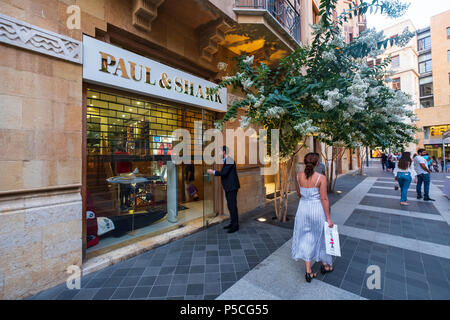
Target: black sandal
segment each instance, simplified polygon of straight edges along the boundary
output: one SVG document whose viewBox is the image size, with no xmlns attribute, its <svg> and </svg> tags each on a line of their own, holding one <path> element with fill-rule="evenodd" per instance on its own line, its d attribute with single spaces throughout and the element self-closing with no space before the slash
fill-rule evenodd
<svg viewBox="0 0 450 320">
<path fill-rule="evenodd" d="M 321 267 L 321 273 L 324 274 L 332 272 L 334 269 L 331 265 L 327 265 L 331 268 L 328 270 L 324 267 L 326 266 L 322 264 Z"/>
<path fill-rule="evenodd" d="M 310 281 L 317 276 L 315 273 L 311 272 L 310 273 L 306 272 L 305 275 L 305 279 L 308 283 L 312 282 Z"/>
</svg>

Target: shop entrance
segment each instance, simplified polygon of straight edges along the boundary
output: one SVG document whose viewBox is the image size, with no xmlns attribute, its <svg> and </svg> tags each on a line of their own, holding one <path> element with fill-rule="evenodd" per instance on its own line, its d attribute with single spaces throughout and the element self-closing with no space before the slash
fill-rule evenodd
<svg viewBox="0 0 450 320">
<path fill-rule="evenodd" d="M 173 130 L 185 127 L 192 135 L 191 153 L 194 154 L 195 143 L 200 143 L 203 147 L 203 141 L 194 138 L 194 125 L 201 125 L 201 131 L 212 128 L 215 114 L 208 110 L 197 108 L 183 107 L 105 92 L 101 90 L 87 89 L 87 170 L 86 177 L 87 253 L 86 257 L 90 258 L 155 235 L 170 231 L 184 225 L 198 221 L 205 225 L 215 215 L 213 178 L 205 172 L 209 167 L 201 163 L 182 164 L 176 165 L 171 161 L 173 142 Z"/>
</svg>

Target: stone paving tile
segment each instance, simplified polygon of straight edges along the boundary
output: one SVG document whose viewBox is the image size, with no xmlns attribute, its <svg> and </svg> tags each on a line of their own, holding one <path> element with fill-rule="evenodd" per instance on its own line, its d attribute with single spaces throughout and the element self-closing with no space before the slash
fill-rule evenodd
<svg viewBox="0 0 450 320">
<path fill-rule="evenodd" d="M 373 194 L 392 195 L 398 196 L 400 200 L 400 196 L 401 194 L 400 189 L 397 190 L 396 191 L 392 185 L 392 190 L 379 188 L 374 187 L 369 190 L 369 193 Z M 414 191 L 410 188 L 407 194 L 408 198 L 416 199 L 416 192 Z"/>
<path fill-rule="evenodd" d="M 439 212 L 432 203 L 428 202 L 420 201 L 410 201 L 409 206 L 405 207 L 400 205 L 400 199 L 384 198 L 367 195 L 361 200 L 360 205 L 366 205 L 371 206 L 377 208 L 381 207 L 382 208 L 387 208 L 400 210 L 407 211 L 412 211 L 431 214 L 439 214 Z"/>
<path fill-rule="evenodd" d="M 415 299 L 425 300 L 430 299 L 450 299 L 450 260 L 421 253 L 353 238 L 340 235 L 342 257 L 333 257 L 334 271 L 325 275 L 320 275 L 320 264 L 315 264 L 313 268 L 314 272 L 318 272 L 318 279 L 327 283 L 369 299 L 379 300 L 386 299 L 392 300 Z M 381 289 L 369 290 L 365 284 L 370 274 L 366 273 L 368 265 L 376 265 L 380 267 L 381 277 Z"/>
<path fill-rule="evenodd" d="M 81 278 L 81 290 L 67 290 L 64 284 L 41 293 L 31 298 L 36 299 L 125 299 L 166 299 L 170 298 L 191 299 L 214 299 L 241 278 L 250 270 L 292 237 L 292 231 L 266 224 L 262 224 L 251 219 L 241 222 L 240 231 L 229 235 L 223 227 L 226 223 L 213 226 L 205 230 L 168 244 Z"/>
<path fill-rule="evenodd" d="M 447 222 L 430 220 L 420 218 L 403 216 L 360 209 L 355 209 L 351 215 L 343 225 L 390 234 L 398 236 L 450 246 L 450 229 Z"/>
</svg>

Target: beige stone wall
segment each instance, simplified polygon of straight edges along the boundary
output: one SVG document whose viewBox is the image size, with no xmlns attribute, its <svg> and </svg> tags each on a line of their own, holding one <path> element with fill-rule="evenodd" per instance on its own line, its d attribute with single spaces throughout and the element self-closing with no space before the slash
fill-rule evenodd
<svg viewBox="0 0 450 320">
<path fill-rule="evenodd" d="M 74 264 L 80 266 L 82 253 L 82 228 L 80 191 L 82 163 L 82 65 L 0 43 L 0 113 L 2 117 L 0 124 L 0 144 L 3 148 L 0 160 L 0 225 L 0 299 L 19 299 L 65 281 L 67 266 Z M 67 30 L 65 9 L 72 1 L 40 0 L 26 1 L 0 0 L 0 12 L 46 30 L 81 40 L 81 31 Z M 64 191 L 56 191 L 65 186 L 72 186 Z"/>
<path fill-rule="evenodd" d="M 65 281 L 67 277 L 66 270 L 68 266 L 73 265 L 81 266 L 81 197 L 79 192 L 66 191 L 24 195 L 19 197 L 0 197 L 0 204 L 0 264 L 0 299 L 17 299 L 26 297 Z"/>
<path fill-rule="evenodd" d="M 434 105 L 438 107 L 445 107 L 449 108 L 447 112 L 450 117 L 450 85 L 449 81 L 450 63 L 448 60 L 447 51 L 450 50 L 450 39 L 447 39 L 447 35 L 446 31 L 447 27 L 450 27 L 449 20 L 450 22 L 450 10 L 448 10 L 431 18 L 430 28 L 431 36 L 432 59 Z M 449 122 L 445 124 L 450 124 Z"/>
<path fill-rule="evenodd" d="M 447 39 L 446 28 L 450 26 L 447 21 L 450 21 L 450 10 L 432 17 L 430 26 L 432 63 L 433 83 L 434 107 L 421 109 L 416 109 L 415 112 L 419 120 L 415 125 L 420 129 L 430 126 L 446 125 L 450 124 L 450 86 L 449 82 L 450 62 L 448 62 L 447 51 L 450 50 L 450 39 Z M 424 133 L 420 131 L 417 135 L 419 140 L 418 147 L 424 147 Z"/>
</svg>

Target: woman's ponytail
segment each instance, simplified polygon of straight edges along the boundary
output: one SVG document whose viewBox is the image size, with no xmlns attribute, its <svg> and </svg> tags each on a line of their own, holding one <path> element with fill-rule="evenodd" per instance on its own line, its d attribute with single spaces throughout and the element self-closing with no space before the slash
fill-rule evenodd
<svg viewBox="0 0 450 320">
<path fill-rule="evenodd" d="M 304 161 L 305 167 L 304 172 L 306 176 L 307 180 L 308 179 L 314 174 L 314 169 L 317 165 L 319 161 L 319 158 L 317 154 L 315 153 L 309 153 L 305 156 Z"/>
</svg>

